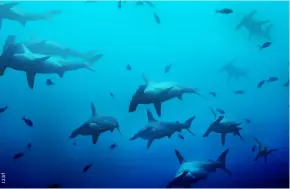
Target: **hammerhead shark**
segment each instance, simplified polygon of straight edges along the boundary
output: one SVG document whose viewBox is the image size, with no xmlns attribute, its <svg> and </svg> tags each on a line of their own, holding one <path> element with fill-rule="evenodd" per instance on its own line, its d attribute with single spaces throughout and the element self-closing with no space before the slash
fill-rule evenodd
<svg viewBox="0 0 290 189">
<path fill-rule="evenodd" d="M 186 130 L 193 135 L 194 135 L 191 131 L 190 129 L 192 121 L 195 119 L 195 116 L 189 118 L 185 123 L 173 122 L 167 122 L 157 121 L 149 110 L 147 110 L 147 114 L 148 122 L 145 127 L 135 134 L 130 140 L 136 140 L 137 138 L 141 138 L 148 141 L 147 144 L 147 149 L 149 149 L 151 145 L 154 140 L 159 139 L 166 137 L 170 138 L 175 132 L 181 132 L 182 130 Z"/>
<path fill-rule="evenodd" d="M 273 149 L 263 144 L 256 138 L 255 139 L 255 140 L 258 144 L 259 145 L 258 148 L 258 152 L 256 158 L 253 160 L 256 161 L 261 157 L 265 157 L 264 158 L 265 163 L 267 163 L 267 159 L 269 155 L 273 152 L 277 151 L 279 149 Z"/>
<path fill-rule="evenodd" d="M 269 24 L 270 22 L 269 20 L 259 21 L 255 20 L 253 17 L 257 12 L 258 11 L 254 10 L 250 12 L 250 13 L 243 17 L 243 18 L 240 22 L 236 27 L 236 30 L 241 29 L 239 28 L 243 27 L 248 30 L 249 34 L 249 40 L 254 35 L 261 37 L 262 37 L 268 40 L 272 40 L 271 37 L 270 33 L 272 29 L 273 25 L 274 24 Z M 264 28 L 263 26 L 265 25 L 267 24 L 269 25 Z"/>
<path fill-rule="evenodd" d="M 99 136 L 103 133 L 108 131 L 112 132 L 116 129 L 121 133 L 118 122 L 114 117 L 110 116 L 101 116 L 97 115 L 96 109 L 94 104 L 92 102 L 91 105 L 91 110 L 92 114 L 90 118 L 79 127 L 73 131 L 69 138 L 73 139 L 80 135 L 85 136 L 91 136 L 92 138 L 92 143 L 95 144 L 97 143 Z"/>
<path fill-rule="evenodd" d="M 208 137 L 211 132 L 221 133 L 222 143 L 223 147 L 225 144 L 226 135 L 232 133 L 233 133 L 235 137 L 237 134 L 243 141 L 243 138 L 240 133 L 240 130 L 243 128 L 237 127 L 242 124 L 242 123 L 227 121 L 222 121 L 224 117 L 225 116 L 219 116 L 217 120 L 212 123 L 206 131 L 203 137 Z"/>
<path fill-rule="evenodd" d="M 233 59 L 224 65 L 220 68 L 219 72 L 226 72 L 228 75 L 228 82 L 233 78 L 237 79 L 236 80 L 242 77 L 244 77 L 248 78 L 248 74 L 246 69 L 237 67 L 234 63 L 236 60 L 236 58 Z"/>
<path fill-rule="evenodd" d="M 62 12 L 59 10 L 54 10 L 43 13 L 26 13 L 19 10 L 16 10 L 15 7 L 16 6 L 20 3 L 17 2 L 8 2 L 10 3 L 1 4 L 0 7 L 0 29 L 2 26 L 3 19 L 12 20 L 19 22 L 20 24 L 24 26 L 29 22 L 43 20 L 48 20 L 55 16 L 60 14 Z"/>
<path fill-rule="evenodd" d="M 212 172 L 216 172 L 216 169 L 220 169 L 224 171 L 225 171 L 230 177 L 232 173 L 226 167 L 226 158 L 229 151 L 229 149 L 227 149 L 216 159 L 218 160 L 198 161 L 187 161 L 181 154 L 178 150 L 175 150 L 176 157 L 177 157 L 180 164 L 180 167 L 176 174 L 174 178 L 167 186 L 167 188 L 171 188 L 174 186 L 181 186 L 186 188 L 190 188 L 192 184 L 196 183 L 201 180 L 205 180 Z"/>
</svg>

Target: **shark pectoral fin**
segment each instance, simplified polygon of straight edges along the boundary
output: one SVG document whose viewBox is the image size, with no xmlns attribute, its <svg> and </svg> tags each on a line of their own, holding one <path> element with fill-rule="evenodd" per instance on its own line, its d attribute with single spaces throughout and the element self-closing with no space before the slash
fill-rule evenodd
<svg viewBox="0 0 290 189">
<path fill-rule="evenodd" d="M 26 72 L 27 81 L 30 88 L 33 89 L 34 88 L 34 84 L 35 78 L 36 73 L 32 72 Z"/>
<path fill-rule="evenodd" d="M 96 133 L 92 135 L 92 140 L 93 144 L 96 144 L 100 135 L 99 133 Z"/>
<path fill-rule="evenodd" d="M 25 27 L 27 23 L 27 20 L 21 20 L 19 21 L 22 26 Z"/>
<path fill-rule="evenodd" d="M 186 129 L 188 132 L 194 136 L 196 135 L 189 129 Z"/>
<path fill-rule="evenodd" d="M 222 133 L 224 134 L 221 134 L 222 142 L 223 147 L 225 144 L 226 134 Z"/>
<path fill-rule="evenodd" d="M 154 140 L 155 139 L 150 139 L 149 141 L 148 139 L 147 145 L 147 149 L 149 149 L 151 145 Z"/>
<path fill-rule="evenodd" d="M 178 95 L 180 96 L 176 97 L 180 100 L 182 100 L 182 95 Z"/>
<path fill-rule="evenodd" d="M 65 71 L 61 71 L 56 74 L 61 78 L 63 78 Z"/>
<path fill-rule="evenodd" d="M 5 71 L 7 67 L 5 66 L 0 66 L 0 76 L 3 76 Z"/>
<path fill-rule="evenodd" d="M 154 105 L 156 111 L 158 116 L 161 117 L 161 102 L 155 102 Z"/>
</svg>

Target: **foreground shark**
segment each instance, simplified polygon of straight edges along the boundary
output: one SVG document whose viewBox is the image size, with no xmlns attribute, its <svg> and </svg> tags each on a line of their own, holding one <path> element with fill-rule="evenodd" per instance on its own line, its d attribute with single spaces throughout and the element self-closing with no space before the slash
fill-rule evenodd
<svg viewBox="0 0 290 189">
<path fill-rule="evenodd" d="M 246 77 L 248 78 L 247 70 L 243 68 L 240 68 L 234 65 L 234 62 L 237 60 L 235 59 L 232 60 L 223 66 L 221 67 L 219 71 L 221 72 L 223 71 L 227 73 L 228 75 L 228 82 L 233 78 L 237 79 L 236 80 L 240 78 L 241 77 Z"/>
<path fill-rule="evenodd" d="M 219 116 L 217 120 L 211 124 L 203 136 L 203 137 L 207 137 L 212 132 L 220 133 L 222 138 L 222 145 L 224 146 L 225 144 L 226 134 L 233 133 L 234 135 L 238 135 L 243 141 L 243 137 L 241 136 L 240 131 L 243 128 L 237 127 L 242 124 L 242 123 L 226 121 L 222 121 L 224 117 L 225 116 Z"/>
<path fill-rule="evenodd" d="M 59 58 L 43 55 L 33 53 L 27 49 L 25 45 L 21 44 L 16 44 L 8 47 L 3 53 L 0 58 L 0 76 L 4 74 L 4 73 L 7 68 L 11 68 L 15 70 L 22 71 L 26 72 L 27 80 L 30 88 L 32 89 L 34 88 L 35 74 L 56 74 L 63 78 L 64 73 L 68 71 L 84 68 L 94 71 L 89 64 L 81 62 L 71 62 L 65 61 Z"/>
<path fill-rule="evenodd" d="M 258 11 L 254 10 L 253 11 L 246 15 L 236 27 L 236 30 L 240 29 L 241 27 L 245 27 L 245 29 L 247 29 L 249 33 L 249 40 L 254 35 L 258 36 L 271 40 L 271 36 L 270 33 L 273 26 L 273 24 L 269 24 L 266 28 L 263 28 L 264 25 L 270 23 L 270 21 L 269 20 L 261 21 L 256 21 L 253 17 L 257 12 Z"/>
<path fill-rule="evenodd" d="M 97 115 L 95 106 L 92 102 L 91 105 L 92 116 L 89 119 L 78 128 L 73 131 L 70 137 L 71 139 L 75 138 L 80 135 L 85 136 L 91 136 L 92 138 L 92 143 L 95 144 L 96 144 L 100 135 L 101 134 L 108 131 L 112 132 L 116 129 L 121 133 L 119 128 L 119 124 L 117 120 L 114 117 L 110 116 L 99 116 Z"/>
<path fill-rule="evenodd" d="M 72 48 L 64 46 L 55 42 L 47 40 L 31 40 L 29 41 L 21 43 L 24 44 L 30 51 L 34 53 L 47 55 L 52 56 L 58 56 L 64 59 L 68 57 L 79 58 L 89 63 L 93 63 L 97 61 L 99 58 L 103 56 L 103 54 L 98 54 L 96 55 L 94 51 L 91 51 L 86 53 L 80 52 Z M 16 41 L 16 36 L 11 35 L 7 37 L 4 47 L 3 45 L 3 51 L 8 46 L 15 43 Z"/>
<path fill-rule="evenodd" d="M 140 131 L 135 134 L 130 140 L 136 140 L 137 138 L 141 138 L 145 140 L 148 140 L 147 145 L 147 149 L 149 149 L 151 145 L 154 140 L 159 139 L 166 137 L 170 137 L 176 132 L 180 132 L 184 129 L 191 133 L 193 135 L 194 135 L 190 130 L 191 125 L 192 121 L 196 118 L 194 116 L 188 119 L 185 123 L 173 122 L 165 122 L 157 121 L 149 110 L 147 110 L 147 114 L 148 122 L 146 126 Z"/>
<path fill-rule="evenodd" d="M 27 22 L 29 22 L 41 20 L 48 20 L 57 15 L 61 13 L 61 11 L 60 10 L 56 10 L 50 11 L 43 13 L 25 13 L 15 9 L 15 5 L 16 6 L 20 3 L 16 2 L 8 2 L 10 3 L 0 4 L 0 29 L 2 26 L 3 19 L 12 20 L 19 22 L 21 25 L 25 26 Z"/>
<path fill-rule="evenodd" d="M 161 116 L 161 104 L 166 101 L 175 98 L 182 100 L 183 93 L 184 94 L 189 93 L 193 93 L 198 95 L 202 97 L 196 90 L 197 89 L 185 87 L 177 83 L 169 82 L 155 82 L 148 80 L 143 74 L 143 78 L 145 82 L 145 85 L 141 85 L 137 90 L 133 96 L 130 102 L 129 108 L 129 112 L 135 112 L 139 104 L 154 104 L 155 109 L 159 117 Z"/>
<path fill-rule="evenodd" d="M 255 140 L 258 144 L 259 145 L 258 149 L 258 153 L 255 159 L 256 162 L 260 157 L 264 157 L 265 164 L 266 162 L 267 164 L 267 159 L 269 155 L 273 152 L 277 151 L 279 149 L 274 149 L 270 148 L 267 146 L 263 144 L 257 139 L 255 137 Z"/>
<path fill-rule="evenodd" d="M 180 165 L 180 167 L 173 180 L 168 184 L 167 188 L 171 188 L 174 186 L 181 186 L 186 188 L 190 188 L 192 184 L 196 183 L 201 180 L 205 180 L 212 172 L 216 172 L 216 169 L 221 169 L 225 171 L 229 176 L 231 176 L 231 172 L 226 168 L 226 158 L 229 151 L 229 149 L 227 149 L 216 159 L 218 160 L 198 161 L 188 161 L 183 158 L 179 151 L 175 150 L 175 153 L 179 161 Z"/>
</svg>

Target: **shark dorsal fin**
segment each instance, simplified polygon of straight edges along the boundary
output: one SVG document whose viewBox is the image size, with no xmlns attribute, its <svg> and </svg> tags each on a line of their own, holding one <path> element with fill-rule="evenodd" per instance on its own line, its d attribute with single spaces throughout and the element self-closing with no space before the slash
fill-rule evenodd
<svg viewBox="0 0 290 189">
<path fill-rule="evenodd" d="M 156 120 L 153 116 L 150 110 L 147 110 L 147 114 L 148 122 L 156 122 Z"/>
<path fill-rule="evenodd" d="M 148 77 L 144 74 L 142 74 L 142 77 L 146 85 L 147 85 L 151 82 L 149 78 L 148 80 Z"/>
<path fill-rule="evenodd" d="M 183 162 L 187 162 L 183 157 L 178 150 L 175 150 L 176 157 L 178 158 L 180 164 L 185 163 Z"/>
<path fill-rule="evenodd" d="M 92 116 L 97 116 L 96 110 L 95 106 L 93 102 L 91 102 L 91 106 Z"/>
</svg>

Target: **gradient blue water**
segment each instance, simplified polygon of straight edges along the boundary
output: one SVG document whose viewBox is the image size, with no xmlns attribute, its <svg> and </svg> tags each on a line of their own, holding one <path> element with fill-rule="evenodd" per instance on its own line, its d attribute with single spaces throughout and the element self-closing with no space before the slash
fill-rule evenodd
<svg viewBox="0 0 290 189">
<path fill-rule="evenodd" d="M 45 187 L 50 184 L 59 183 L 64 187 L 165 187 L 177 170 L 179 165 L 173 150 L 178 148 L 187 160 L 201 160 L 214 159 L 226 148 L 221 146 L 220 135 L 214 134 L 207 138 L 201 137 L 213 118 L 208 107 L 219 107 L 225 110 L 231 119 L 240 120 L 247 118 L 252 120 L 252 124 L 244 124 L 241 132 L 246 141 L 232 136 L 227 137 L 226 146 L 230 148 L 226 165 L 234 174 L 229 178 L 222 170 L 212 174 L 207 180 L 194 185 L 194 187 L 288 187 L 289 179 L 288 169 L 289 165 L 288 88 L 283 88 L 283 83 L 288 80 L 288 53 L 289 11 L 287 2 L 155 2 L 156 8 L 161 20 L 161 25 L 154 23 L 153 10 L 147 7 L 136 7 L 134 2 L 126 2 L 123 8 L 119 10 L 116 2 L 87 3 L 77 2 L 23 2 L 17 7 L 29 11 L 44 11 L 54 9 L 59 9 L 65 11 L 51 22 L 29 23 L 25 28 L 13 21 L 4 21 L 0 41 L 2 46 L 7 35 L 16 34 L 19 40 L 27 40 L 32 36 L 41 39 L 52 40 L 85 51 L 96 49 L 106 55 L 94 66 L 96 73 L 85 70 L 80 70 L 68 73 L 61 79 L 54 75 L 50 76 L 57 84 L 48 88 L 44 83 L 48 76 L 37 75 L 34 89 L 30 91 L 23 72 L 9 70 L 0 78 L 1 94 L 0 106 L 8 104 L 10 108 L 1 116 L 0 144 L 1 148 L 0 163 L 0 171 L 6 173 L 6 184 L 0 187 Z M 132 95 L 138 86 L 143 83 L 141 73 L 156 81 L 170 80 L 198 88 L 201 93 L 206 94 L 210 91 L 217 91 L 218 99 L 207 101 L 196 96 L 186 95 L 182 101 L 175 99 L 163 104 L 163 116 L 159 120 L 184 121 L 192 115 L 197 116 L 191 127 L 196 136 L 184 133 L 185 141 L 180 140 L 176 135 L 169 139 L 164 139 L 154 142 L 150 149 L 146 150 L 146 141 L 138 140 L 127 140 L 147 122 L 145 109 L 152 106 L 140 106 L 135 113 L 128 113 L 128 105 Z M 77 139 L 77 147 L 68 138 L 72 130 L 80 125 L 91 115 L 90 108 L 90 101 L 95 102 L 98 114 L 115 116 L 119 120 L 123 136 L 116 132 L 103 134 L 95 146 L 89 137 L 81 137 Z M 255 37 L 249 42 L 247 30 L 235 31 L 235 27 L 243 15 L 254 9 L 258 10 L 257 19 L 272 21 L 274 25 L 273 32 L 273 45 L 265 51 L 259 52 L 256 45 L 266 41 Z M 238 58 L 237 64 L 248 69 L 250 79 L 241 79 L 228 84 L 226 75 L 216 71 L 234 56 Z M 262 159 L 256 164 L 253 160 L 257 154 L 251 152 L 254 136 L 272 147 L 280 149 L 273 156 L 269 157 L 267 166 Z M 276 76 L 280 78 L 278 82 L 258 90 L 256 86 L 259 81 L 270 76 Z M 12 160 L 13 153 L 24 151 L 28 142 L 32 142 L 32 150 L 19 160 Z M 215 9 L 229 7 L 236 11 L 231 15 L 216 15 Z M 34 121 L 34 128 L 28 128 L 21 119 L 25 115 Z M 168 63 L 172 63 L 173 67 L 170 73 L 166 75 L 162 71 Z M 240 96 L 233 95 L 232 90 L 244 89 L 247 94 Z M 94 164 L 88 172 L 82 173 L 83 167 L 89 163 Z M 115 141 L 120 146 L 114 150 L 109 150 L 109 145 Z M 134 68 L 130 73 L 124 69 L 128 63 Z M 115 94 L 115 101 L 109 95 L 110 91 Z"/>
</svg>

